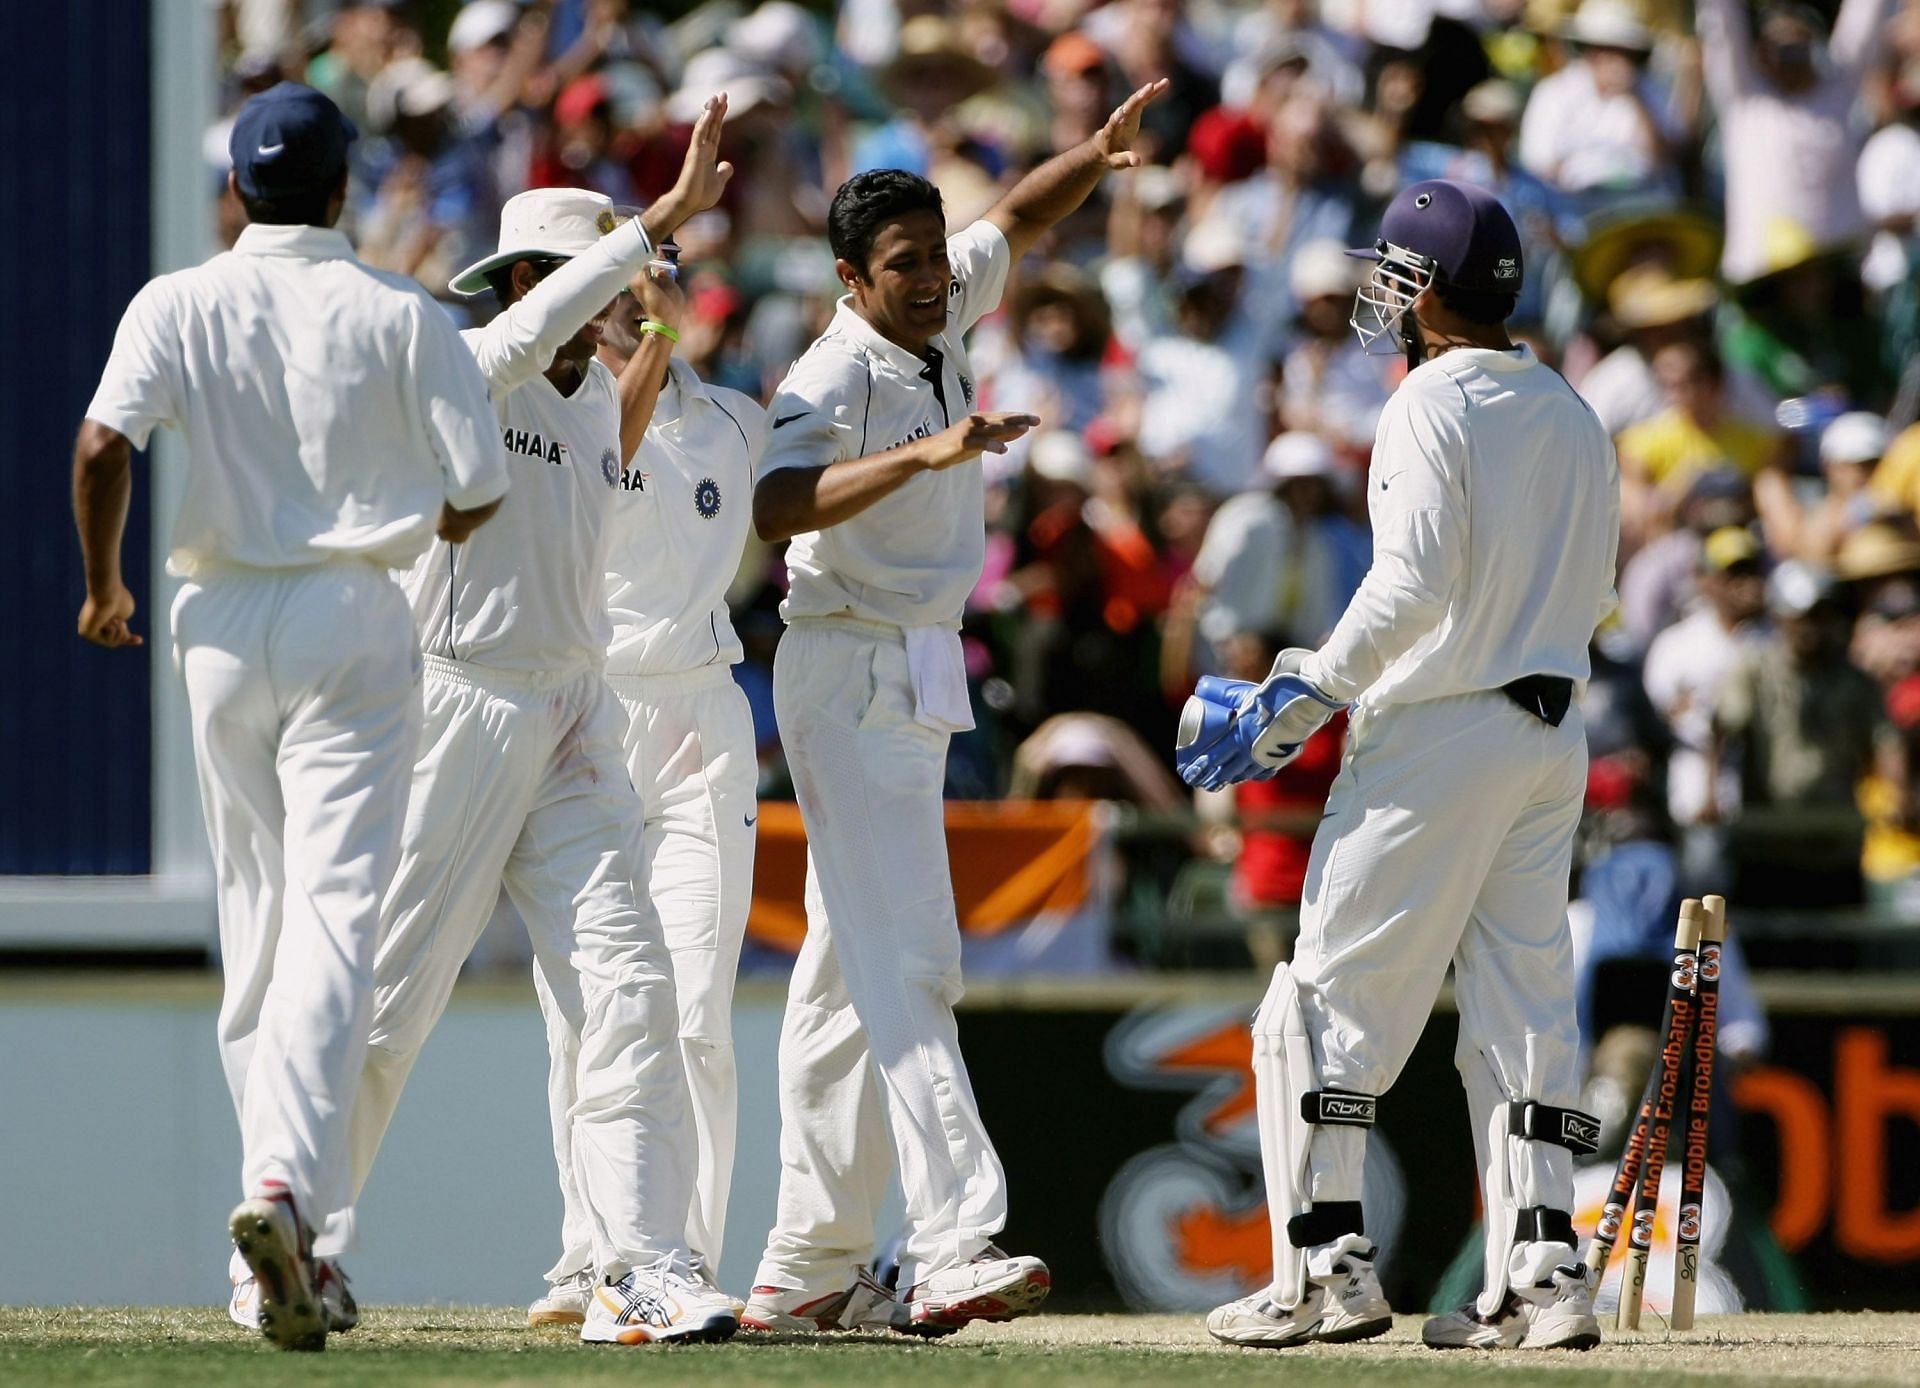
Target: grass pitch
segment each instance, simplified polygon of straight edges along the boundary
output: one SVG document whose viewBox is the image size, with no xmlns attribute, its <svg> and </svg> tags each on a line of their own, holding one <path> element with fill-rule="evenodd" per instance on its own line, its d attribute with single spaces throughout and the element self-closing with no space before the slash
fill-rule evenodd
<svg viewBox="0 0 1920 1388">
<path fill-rule="evenodd" d="M 525 1331 L 518 1310 L 372 1308 L 352 1334 L 332 1337 L 324 1355 L 282 1354 L 227 1323 L 219 1309 L 0 1309 L 0 1383 L 36 1388 L 42 1385 L 222 1385 L 337 1384 L 384 1388 L 479 1384 L 556 1388 L 571 1384 L 722 1385 L 863 1385 L 1036 1384 L 1069 1388 L 1111 1388 L 1118 1384 L 1260 1384 L 1347 1385 L 1394 1380 L 1396 1388 L 1452 1383 L 1482 1377 L 1583 1388 L 1735 1382 L 1887 1384 L 1920 1382 L 1920 1315 L 1870 1314 L 1710 1318 L 1687 1337 L 1656 1331 L 1614 1336 L 1590 1353 L 1429 1351 L 1418 1344 L 1420 1317 L 1400 1317 L 1390 1336 L 1362 1345 L 1274 1351 L 1237 1350 L 1210 1341 L 1197 1316 L 1045 1316 L 1002 1326 L 976 1326 L 938 1343 L 867 1334 L 827 1337 L 742 1336 L 725 1345 L 627 1348 L 583 1345 L 564 1331 Z"/>
</svg>

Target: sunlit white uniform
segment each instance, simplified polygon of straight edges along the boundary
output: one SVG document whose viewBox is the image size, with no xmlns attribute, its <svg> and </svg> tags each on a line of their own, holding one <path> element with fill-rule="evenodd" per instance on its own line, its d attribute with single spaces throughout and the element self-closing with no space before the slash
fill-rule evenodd
<svg viewBox="0 0 1920 1388">
<path fill-rule="evenodd" d="M 582 1192 L 595 1268 L 609 1277 L 683 1247 L 691 1158 L 671 974 L 657 916 L 632 884 L 645 878 L 639 831 L 641 808 L 621 759 L 622 712 L 600 673 L 609 630 L 602 586 L 608 514 L 619 492 L 619 407 L 613 375 L 595 360 L 569 397 L 542 375 L 560 346 L 613 296 L 649 252 L 635 220 L 555 272 L 486 327 L 463 334 L 491 387 L 516 492 L 492 522 L 461 546 L 437 542 L 404 577 L 426 659 L 424 727 L 400 866 L 386 903 L 387 932 L 376 963 L 377 1007 L 353 1137 L 356 1183 L 364 1182 L 406 1080 L 504 886 L 528 930 L 552 1048 L 565 1059 L 554 1068 L 548 1102 L 569 1116 L 562 1186 Z M 341 1222 L 317 1245 L 322 1253 L 351 1233 Z"/>
<path fill-rule="evenodd" d="M 1618 481 L 1612 448 L 1598 420 L 1559 375 L 1520 350 L 1452 349 L 1409 373 L 1384 411 L 1367 481 L 1375 562 L 1334 631 L 1301 672 L 1333 696 L 1355 701 L 1344 760 L 1310 856 L 1299 939 L 1292 964 L 1321 1087 L 1380 1095 L 1390 1087 L 1419 1037 L 1448 966 L 1454 966 L 1460 1013 L 1459 1063 L 1473 1109 L 1484 1173 L 1489 1157 L 1483 1110 L 1524 1097 L 1563 1107 L 1577 1100 L 1574 977 L 1566 910 L 1572 843 L 1584 792 L 1587 754 L 1577 703 L 1557 728 L 1514 705 L 1500 688 L 1527 675 L 1588 678 L 1588 640 L 1610 605 L 1618 529 Z M 1365 1128 L 1317 1127 L 1311 1140 L 1313 1201 L 1359 1201 Z M 1571 1156 L 1565 1149 L 1530 1140 L 1512 1180 L 1521 1206 L 1571 1210 Z M 1516 1265 L 1561 1258 L 1563 1244 L 1516 1248 Z M 1504 1292 L 1510 1270 L 1488 1270 Z"/>
<path fill-rule="evenodd" d="M 898 1163 L 908 1226 L 900 1273 L 902 1287 L 978 1254 L 1005 1222 L 1005 1176 L 980 1119 L 959 1047 L 952 1007 L 961 994 L 959 934 L 948 868 L 941 795 L 950 733 L 972 726 L 957 625 L 984 558 L 984 491 L 978 460 L 916 478 L 841 525 L 795 538 L 788 549 L 790 592 L 782 610 L 789 624 L 775 663 L 775 710 L 809 841 L 808 930 L 790 985 L 780 1048 L 782 1172 L 777 1221 L 755 1283 L 797 1290 L 841 1291 L 870 1256 L 892 1161 Z M 947 242 L 953 276 L 947 325 L 924 360 L 883 338 L 843 300 L 829 329 L 793 367 L 770 406 L 771 432 L 760 474 L 860 458 L 941 431 L 973 409 L 974 384 L 961 336 L 1001 299 L 1010 253 L 1002 232 L 983 220 Z"/>
<path fill-rule="evenodd" d="M 483 381 L 444 312 L 411 280 L 361 265 L 342 234 L 323 228 L 249 225 L 231 252 L 148 284 L 129 306 L 89 416 L 144 448 L 156 424 L 181 429 L 189 471 L 168 567 L 187 579 L 173 605 L 174 654 L 187 686 L 203 804 L 214 861 L 225 991 L 218 1027 L 222 1059 L 243 1136 L 243 1192 L 277 1178 L 315 1219 L 347 1198 L 347 1126 L 365 1050 L 381 898 L 394 872 L 420 715 L 418 661 L 404 597 L 385 566 L 408 564 L 430 541 L 443 501 L 468 510 L 498 499 L 508 485 Z"/>
<path fill-rule="evenodd" d="M 751 520 L 752 467 L 765 443 L 766 411 L 742 393 L 703 383 L 688 365 L 674 360 L 642 444 L 621 476 L 608 526 L 605 592 L 612 623 L 606 678 L 626 713 L 625 752 L 629 774 L 644 803 L 648 879 L 640 884 L 660 917 L 672 960 L 696 1145 L 696 1177 L 687 1230 L 688 1245 L 710 1271 L 719 1266 L 737 1139 L 737 1092 L 730 1006 L 751 896 L 755 834 L 757 759 L 750 709 L 730 670 L 743 654 L 724 597 L 739 565 Z M 571 1189 L 562 1233 L 566 1249 L 551 1275 L 558 1281 L 589 1265 L 588 1223 Z"/>
</svg>

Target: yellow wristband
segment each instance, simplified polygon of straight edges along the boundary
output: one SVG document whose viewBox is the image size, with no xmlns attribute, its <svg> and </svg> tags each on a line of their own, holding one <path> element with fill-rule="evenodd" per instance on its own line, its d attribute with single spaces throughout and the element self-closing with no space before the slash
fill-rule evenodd
<svg viewBox="0 0 1920 1388">
<path fill-rule="evenodd" d="M 650 320 L 643 320 L 639 325 L 639 331 L 643 334 L 651 334 L 666 338 L 669 342 L 677 344 L 680 340 L 680 334 L 678 330 L 666 324 Z"/>
</svg>

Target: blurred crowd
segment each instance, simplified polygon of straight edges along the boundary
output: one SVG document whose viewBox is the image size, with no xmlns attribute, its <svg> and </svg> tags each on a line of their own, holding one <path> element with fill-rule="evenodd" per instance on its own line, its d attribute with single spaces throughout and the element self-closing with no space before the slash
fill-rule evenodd
<svg viewBox="0 0 1920 1388">
<path fill-rule="evenodd" d="M 1920 753 L 1920 277 L 1920 0 L 1391 0 L 845 0 L 629 4 L 622 0 L 441 0 L 329 5 L 317 0 L 229 0 L 222 12 L 225 109 L 286 75 L 327 90 L 360 126 L 346 226 L 368 261 L 415 275 L 462 317 L 477 311 L 444 291 L 449 272 L 491 249 L 502 200 L 531 185 L 581 185 L 636 204 L 668 186 L 705 96 L 729 93 L 724 153 L 738 169 L 723 205 L 681 233 L 691 307 L 681 353 L 707 378 L 764 397 L 830 316 L 838 290 L 822 227 L 832 191 L 853 172 L 901 166 L 933 179 L 958 230 L 1036 163 L 1088 137 L 1131 88 L 1165 75 L 1172 90 L 1146 112 L 1147 167 L 1115 177 L 1014 274 L 1003 308 L 975 332 L 980 407 L 1038 412 L 1046 425 L 988 467 L 989 558 L 966 624 L 979 730 L 955 740 L 950 794 L 1090 794 L 1164 808 L 1175 713 L 1198 673 L 1261 677 L 1279 648 L 1322 639 L 1371 561 L 1364 483 L 1375 422 L 1405 363 L 1364 355 L 1347 323 L 1357 272 L 1343 248 L 1371 242 L 1381 206 L 1405 182 L 1440 175 L 1485 184 L 1517 215 L 1528 257 L 1516 331 L 1583 393 L 1617 441 L 1624 511 L 1619 618 L 1598 635 L 1585 710 L 1595 760 L 1583 846 L 1597 933 L 1655 885 L 1790 906 L 1840 907 L 1913 890 L 1920 863 L 1914 768 Z M 1281 951 L 1318 806 L 1339 763 L 1339 724 L 1288 774 L 1204 807 L 1203 851 L 1237 863 L 1232 892 L 1261 954 Z M 781 774 L 768 690 L 782 574 L 777 552 L 748 553 L 734 592 L 773 790 Z M 210 188 L 224 176 L 225 127 L 209 132 Z"/>
</svg>

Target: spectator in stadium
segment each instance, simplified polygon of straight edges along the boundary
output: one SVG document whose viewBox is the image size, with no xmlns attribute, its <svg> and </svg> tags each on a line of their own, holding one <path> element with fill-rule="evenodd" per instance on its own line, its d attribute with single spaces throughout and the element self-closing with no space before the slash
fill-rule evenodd
<svg viewBox="0 0 1920 1388">
<path fill-rule="evenodd" d="M 1654 36 L 1625 0 L 1585 0 L 1564 33 L 1578 55 L 1562 69 L 1540 80 L 1530 96 L 1520 126 L 1520 162 L 1533 174 L 1591 206 L 1624 192 L 1678 192 L 1675 150 L 1687 134 L 1671 116 L 1667 98 L 1646 70 Z"/>
<path fill-rule="evenodd" d="M 1172 304 L 1168 289 L 1176 270 L 1180 245 L 1179 228 L 1186 206 L 1186 195 L 1178 174 L 1164 166 L 1149 166 L 1111 180 L 1112 193 L 1107 234 L 1107 255 L 1098 272 L 1100 287 L 1110 308 L 1116 338 L 1129 351 L 1137 354 L 1149 340 L 1172 329 Z"/>
<path fill-rule="evenodd" d="M 1178 607 L 1169 623 L 1164 680 L 1170 687 L 1192 671 L 1218 670 L 1224 658 L 1223 644 L 1238 633 L 1283 630 L 1317 643 L 1332 629 L 1371 564 L 1371 536 L 1341 511 L 1340 466 L 1326 441 L 1311 433 L 1283 433 L 1268 446 L 1260 469 L 1268 486 L 1232 498 L 1215 513 L 1193 568 L 1191 601 Z M 1185 628 L 1189 612 L 1197 621 L 1197 631 Z"/>
<path fill-rule="evenodd" d="M 1848 536 L 1881 513 L 1882 503 L 1869 488 L 1869 481 L 1887 449 L 1889 435 L 1885 419 L 1865 410 L 1840 415 L 1825 427 L 1819 440 L 1819 458 L 1826 486 L 1825 494 L 1809 507 L 1798 529 L 1797 556 L 1822 568 L 1831 566 Z"/>
<path fill-rule="evenodd" d="M 1016 400 L 1052 426 L 1079 434 L 1101 413 L 1104 402 L 1104 370 L 1113 326 L 1097 284 L 1084 272 L 1064 263 L 1052 263 L 1018 285 L 1011 304 L 1011 359 L 998 366 L 987 385 L 987 399 Z"/>
<path fill-rule="evenodd" d="M 1282 361 L 1279 406 L 1280 423 L 1284 430 L 1316 434 L 1361 463 L 1371 451 L 1378 419 L 1390 393 L 1386 361 L 1363 350 L 1348 321 L 1359 280 L 1354 262 L 1340 243 L 1324 240 L 1305 244 L 1292 260 L 1289 285 L 1297 311 L 1295 336 Z"/>
<path fill-rule="evenodd" d="M 1619 343 L 1581 376 L 1576 386 L 1614 437 L 1667 409 L 1668 400 L 1651 364 L 1655 354 L 1670 343 L 1710 341 L 1713 312 L 1721 299 L 1717 288 L 1707 279 L 1678 277 L 1662 263 L 1650 261 L 1629 266 L 1613 278 L 1606 291 L 1609 321 Z M 1773 419 L 1774 399 L 1752 373 L 1731 366 L 1723 369 L 1727 413 L 1751 423 L 1764 424 Z"/>
<path fill-rule="evenodd" d="M 1643 673 L 1648 698 L 1666 723 L 1672 743 L 1667 772 L 1667 809 L 1682 838 L 1683 872 L 1691 893 L 1725 890 L 1727 872 L 1721 823 L 1738 813 L 1740 790 L 1736 765 L 1710 760 L 1714 716 L 1724 687 L 1745 652 L 1764 641 L 1765 583 L 1760 545 L 1746 528 L 1725 527 L 1710 534 L 1703 545 L 1697 582 L 1701 601 L 1687 617 L 1658 634 L 1647 652 Z"/>
<path fill-rule="evenodd" d="M 1730 467 L 1714 467 L 1695 475 L 1680 503 L 1675 528 L 1646 542 L 1624 565 L 1619 582 L 1621 630 L 1631 650 L 1644 653 L 1657 634 L 1685 616 L 1697 597 L 1696 580 L 1706 537 L 1725 527 L 1747 528 L 1756 520 L 1751 485 L 1740 473 Z"/>
<path fill-rule="evenodd" d="M 1875 521 L 1858 528 L 1843 542 L 1835 563 L 1835 574 L 1849 585 L 1852 606 L 1858 613 L 1849 650 L 1850 658 L 1888 689 L 1920 671 L 1920 537 L 1910 516 L 1894 520 Z"/>
<path fill-rule="evenodd" d="M 1143 116 L 1141 153 L 1148 162 L 1170 163 L 1183 151 L 1186 135 L 1200 113 L 1218 104 L 1217 67 L 1212 47 L 1185 14 L 1184 0 L 1116 0 L 1088 12 L 1082 27 L 1107 53 L 1121 78 L 1121 88 L 1128 91 L 1153 80 L 1168 79 L 1171 87 Z"/>
<path fill-rule="evenodd" d="M 442 295 L 451 274 L 492 243 L 500 196 L 485 149 L 462 131 L 454 109 L 455 87 L 450 77 L 421 58 L 401 58 L 386 66 L 368 93 L 370 130 L 388 136 L 382 145 L 369 140 L 363 166 L 378 190 L 371 205 L 362 212 L 359 225 L 362 259 L 381 268 L 399 270 Z"/>
<path fill-rule="evenodd" d="M 1727 407 L 1724 364 L 1712 346 L 1698 341 L 1678 341 L 1659 348 L 1650 364 L 1668 405 L 1659 414 L 1625 429 L 1617 438 L 1621 482 L 1623 551 L 1668 529 L 1680 500 L 1696 474 L 1719 466 L 1731 467 L 1752 482 L 1762 517 L 1770 517 L 1769 506 L 1787 490 L 1779 471 L 1785 458 L 1783 441 L 1775 431 L 1734 416 Z"/>
<path fill-rule="evenodd" d="M 1728 365 L 1751 371 L 1777 399 L 1823 394 L 1863 407 L 1884 397 L 1889 377 L 1881 353 L 1882 338 L 1859 279 L 1857 256 L 1837 251 L 1819 252 L 1805 227 L 1782 218 L 1772 225 L 1765 239 L 1761 276 L 1737 287 L 1720 323 L 1720 344 Z"/>
<path fill-rule="evenodd" d="M 1873 241 L 1862 265 L 1862 279 L 1869 289 L 1882 296 L 1907 281 L 1920 243 L 1920 63 L 1910 61 L 1902 67 L 1892 87 L 1893 118 L 1869 137 L 1862 147 L 1856 171 L 1857 192 L 1862 212 L 1873 230 Z"/>
<path fill-rule="evenodd" d="M 1146 342 L 1135 361 L 1140 390 L 1138 440 L 1142 452 L 1164 476 L 1178 476 L 1196 483 L 1216 498 L 1233 495 L 1252 483 L 1268 429 L 1260 394 L 1268 384 L 1273 364 L 1260 326 L 1241 310 L 1246 254 L 1239 230 L 1230 223 L 1209 219 L 1185 237 L 1174 312 L 1175 332 Z"/>
<path fill-rule="evenodd" d="M 1795 560 L 1777 567 L 1766 587 L 1775 632 L 1742 652 L 1716 697 L 1706 767 L 1709 786 L 1727 769 L 1740 786 L 1738 810 L 1725 806 L 1721 816 L 1732 824 L 1733 857 L 1739 898 L 1782 906 L 1827 907 L 1859 904 L 1864 898 L 1862 867 L 1864 824 L 1856 804 L 1859 784 L 1873 770 L 1893 784 L 1897 798 L 1908 799 L 1904 751 L 1888 720 L 1880 690 L 1846 655 L 1847 623 L 1827 575 Z"/>
<path fill-rule="evenodd" d="M 1728 281 L 1738 285 L 1766 275 L 1777 262 L 1766 246 L 1778 222 L 1800 224 L 1817 251 L 1849 247 L 1868 231 L 1854 178 L 1861 146 L 1851 121 L 1865 74 L 1879 52 L 1891 0 L 1842 0 L 1823 59 L 1817 16 L 1801 5 L 1770 3 L 1762 8 L 1757 34 L 1749 21 L 1746 0 L 1696 0 L 1695 12 L 1707 90 L 1716 114 L 1725 173 L 1725 244 L 1721 270 Z"/>
</svg>

